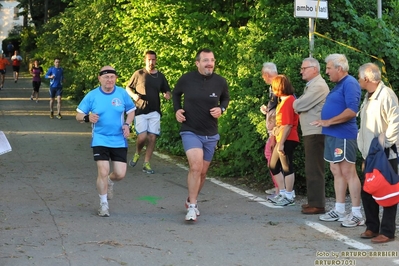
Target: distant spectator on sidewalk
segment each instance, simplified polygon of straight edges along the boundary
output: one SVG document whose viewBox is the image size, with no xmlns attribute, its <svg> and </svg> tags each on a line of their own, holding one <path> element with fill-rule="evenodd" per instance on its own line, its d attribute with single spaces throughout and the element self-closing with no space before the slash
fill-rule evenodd
<svg viewBox="0 0 399 266">
<path fill-rule="evenodd" d="M 38 102 L 39 95 L 39 91 L 41 84 L 41 76 L 44 72 L 42 67 L 39 65 L 39 61 L 35 59 L 32 67 L 30 71 L 33 77 L 32 79 L 32 83 L 33 89 L 30 99 L 33 100 L 34 97 L 36 101 L 37 104 Z"/>
<path fill-rule="evenodd" d="M 0 61 L 0 79 L 1 77 L 0 84 L 0 90 L 3 89 L 5 79 L 6 69 L 7 65 L 10 65 L 10 63 L 6 57 L 5 59 L 5 55 L 4 52 L 1 56 Z"/>
<path fill-rule="evenodd" d="M 61 106 L 61 100 L 63 89 L 62 85 L 65 80 L 64 79 L 64 72 L 63 68 L 60 67 L 60 59 L 56 58 L 54 61 L 54 66 L 50 67 L 46 73 L 44 78 L 50 79 L 50 86 L 49 90 L 50 96 L 50 118 L 54 118 L 53 105 L 54 105 L 55 97 L 57 97 L 57 119 L 62 119 L 61 112 L 60 114 Z"/>
<path fill-rule="evenodd" d="M 127 139 L 130 134 L 130 126 L 134 118 L 136 108 L 132 100 L 124 88 L 116 86 L 117 72 L 110 66 L 104 66 L 100 71 L 98 77 L 101 86 L 94 89 L 87 94 L 80 103 L 77 108 L 76 120 L 80 122 L 92 123 L 92 138 L 91 145 L 93 149 L 93 155 L 97 165 L 97 188 L 100 199 L 100 206 L 98 210 L 98 215 L 102 217 L 109 217 L 109 212 L 108 199 L 113 199 L 113 189 L 114 181 L 120 181 L 125 177 L 127 168 L 127 158 L 128 144 Z M 110 159 L 112 163 L 112 169 L 110 163 Z"/>
<path fill-rule="evenodd" d="M 154 51 L 148 50 L 145 55 L 145 68 L 135 71 L 130 79 L 126 88 L 127 92 L 133 99 L 137 107 L 134 121 L 135 129 L 137 134 L 136 145 L 136 150 L 133 157 L 129 162 L 130 166 L 134 167 L 139 159 L 142 149 L 146 146 L 145 156 L 143 166 L 143 172 L 153 175 L 154 171 L 149 164 L 156 144 L 156 139 L 161 130 L 160 125 L 161 112 L 160 101 L 160 93 L 163 93 L 163 97 L 167 100 L 171 99 L 171 94 L 169 85 L 163 73 L 156 69 L 156 63 L 157 57 Z"/>
<path fill-rule="evenodd" d="M 324 152 L 324 136 L 321 132 L 321 127 L 313 127 L 310 123 L 321 118 L 321 111 L 329 92 L 329 88 L 326 82 L 320 74 L 320 64 L 315 58 L 307 58 L 303 60 L 300 70 L 303 80 L 307 81 L 303 93 L 293 104 L 294 110 L 300 115 L 300 122 L 303 138 L 305 157 L 305 171 L 307 191 L 307 204 L 302 205 L 302 214 L 325 214 L 325 162 L 323 158 Z"/>
<path fill-rule="evenodd" d="M 18 53 L 17 49 L 15 52 L 14 50 L 14 54 L 11 58 L 12 63 L 13 71 L 14 82 L 17 83 L 19 76 L 20 66 L 23 59 L 22 58 Z"/>
</svg>

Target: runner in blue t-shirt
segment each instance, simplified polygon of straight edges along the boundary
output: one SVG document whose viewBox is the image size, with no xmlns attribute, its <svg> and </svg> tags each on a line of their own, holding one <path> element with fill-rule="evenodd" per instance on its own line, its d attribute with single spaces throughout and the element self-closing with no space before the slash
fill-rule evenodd
<svg viewBox="0 0 399 266">
<path fill-rule="evenodd" d="M 100 207 L 97 214 L 102 217 L 109 217 L 108 199 L 113 198 L 113 181 L 120 181 L 125 177 L 127 166 L 127 152 L 128 146 L 127 139 L 130 133 L 130 125 L 134 118 L 136 107 L 125 89 L 115 86 L 117 75 L 115 69 L 109 66 L 105 66 L 100 71 L 98 78 L 101 85 L 88 93 L 77 107 L 77 112 L 76 119 L 81 122 L 92 122 L 92 141 L 93 155 L 96 162 L 98 171 L 97 182 L 97 189 L 99 193 L 100 201 Z M 112 171 L 110 174 L 110 164 L 109 160 L 112 161 Z"/>
<path fill-rule="evenodd" d="M 50 79 L 50 86 L 49 90 L 50 98 L 50 118 L 54 118 L 53 106 L 55 98 L 56 96 L 57 98 L 57 119 L 61 119 L 62 117 L 60 112 L 61 106 L 62 89 L 62 85 L 65 80 L 64 79 L 64 73 L 63 68 L 60 67 L 60 59 L 56 58 L 54 61 L 54 66 L 49 68 L 45 75 L 45 78 Z"/>
</svg>

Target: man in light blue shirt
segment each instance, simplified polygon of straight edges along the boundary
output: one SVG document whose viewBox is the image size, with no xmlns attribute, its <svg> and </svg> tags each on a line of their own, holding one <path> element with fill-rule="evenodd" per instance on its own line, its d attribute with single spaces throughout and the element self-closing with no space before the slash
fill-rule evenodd
<svg viewBox="0 0 399 266">
<path fill-rule="evenodd" d="M 76 119 L 80 122 L 92 122 L 92 139 L 91 146 L 93 149 L 93 155 L 96 162 L 98 171 L 97 182 L 97 189 L 99 193 L 100 201 L 100 207 L 97 214 L 102 217 L 109 217 L 108 199 L 113 199 L 113 189 L 114 181 L 120 181 L 125 177 L 127 166 L 127 154 L 128 146 L 127 139 L 130 133 L 130 125 L 134 119 L 136 107 L 132 100 L 124 88 L 119 87 L 115 85 L 117 77 L 115 69 L 109 66 L 105 66 L 100 70 L 98 78 L 101 85 L 88 93 L 77 107 L 77 112 Z M 110 174 L 110 161 L 111 159 L 113 171 Z"/>
</svg>

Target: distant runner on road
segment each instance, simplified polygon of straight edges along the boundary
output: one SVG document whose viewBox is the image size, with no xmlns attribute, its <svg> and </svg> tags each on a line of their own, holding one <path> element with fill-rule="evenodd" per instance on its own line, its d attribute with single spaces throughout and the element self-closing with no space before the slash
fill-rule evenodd
<svg viewBox="0 0 399 266">
<path fill-rule="evenodd" d="M 55 97 L 57 97 L 57 119 L 61 119 L 62 117 L 60 112 L 61 108 L 61 100 L 63 89 L 62 85 L 65 80 L 64 79 L 64 72 L 63 68 L 60 67 L 60 60 L 61 59 L 57 58 L 54 61 L 54 66 L 49 68 L 45 75 L 45 78 L 50 79 L 50 86 L 49 90 L 50 96 L 50 118 L 53 119 L 54 117 L 53 107 L 54 103 Z"/>
<path fill-rule="evenodd" d="M 11 58 L 12 63 L 13 71 L 14 82 L 17 83 L 19 76 L 20 67 L 22 60 L 23 60 L 21 56 L 19 55 L 17 49 L 16 51 L 15 49 L 14 54 Z"/>
</svg>

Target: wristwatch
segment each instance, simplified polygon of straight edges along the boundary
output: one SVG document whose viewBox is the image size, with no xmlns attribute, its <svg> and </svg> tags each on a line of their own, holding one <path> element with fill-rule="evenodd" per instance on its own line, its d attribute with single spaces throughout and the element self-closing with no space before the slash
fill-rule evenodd
<svg viewBox="0 0 399 266">
<path fill-rule="evenodd" d="M 226 109 L 224 107 L 220 106 L 221 110 L 222 115 L 224 113 Z"/>
</svg>

